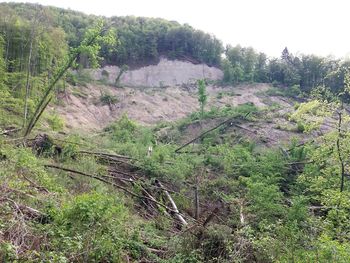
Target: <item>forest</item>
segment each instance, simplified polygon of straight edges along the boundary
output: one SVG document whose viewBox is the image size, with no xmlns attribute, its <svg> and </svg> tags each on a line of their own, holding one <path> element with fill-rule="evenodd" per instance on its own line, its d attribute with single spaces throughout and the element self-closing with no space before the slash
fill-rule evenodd
<svg viewBox="0 0 350 263">
<path fill-rule="evenodd" d="M 249 47 L 224 45 L 215 36 L 177 22 L 154 18 L 132 17 L 100 17 L 69 10 L 32 4 L 0 3 L 0 262 L 159 262 L 163 263 L 222 262 L 350 262 L 350 186 L 349 177 L 350 133 L 349 129 L 350 61 L 313 55 L 294 55 L 286 47 L 276 59 Z M 191 94 L 196 102 L 196 111 L 174 122 L 161 121 L 154 125 L 141 125 L 126 114 L 110 123 L 101 131 L 81 133 L 70 128 L 55 109 L 67 103 L 67 97 L 75 95 L 85 99 L 84 91 L 89 87 L 114 90 L 126 87 L 107 86 L 75 73 L 87 68 L 115 65 L 128 69 L 157 64 L 162 55 L 171 60 L 181 60 L 220 68 L 223 72 L 223 80 L 198 79 Z M 230 105 L 229 99 L 243 97 L 237 92 L 249 87 L 259 87 L 260 83 L 268 87 L 255 95 L 266 106 L 260 107 L 252 102 Z M 96 104 L 112 106 L 122 99 L 103 92 Z M 219 108 L 209 104 L 220 99 L 224 101 Z M 150 90 L 134 89 L 155 96 Z M 282 138 L 272 136 L 276 133 L 289 135 Z M 259 131 L 273 124 L 273 128 L 264 132 Z M 140 101 L 133 101 L 132 106 L 137 107 Z M 183 88 L 189 91 L 193 86 Z M 218 93 L 208 92 L 217 89 Z"/>
</svg>

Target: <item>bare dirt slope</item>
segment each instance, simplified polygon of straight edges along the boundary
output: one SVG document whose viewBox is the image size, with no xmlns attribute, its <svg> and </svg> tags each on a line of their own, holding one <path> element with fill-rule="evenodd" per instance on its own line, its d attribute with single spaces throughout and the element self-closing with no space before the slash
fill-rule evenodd
<svg viewBox="0 0 350 263">
<path fill-rule="evenodd" d="M 173 122 L 181 119 L 200 109 L 197 97 L 197 91 L 194 86 L 161 88 L 119 88 L 94 84 L 90 84 L 85 87 L 69 87 L 66 95 L 61 101 L 60 106 L 55 106 L 55 111 L 64 118 L 67 130 L 86 133 L 101 131 L 105 127 L 125 114 L 130 118 L 142 125 L 154 125 L 160 122 Z M 266 84 L 248 84 L 234 87 L 207 86 L 208 102 L 206 111 L 213 107 L 236 106 L 247 103 L 252 103 L 259 108 L 268 109 L 252 122 L 244 122 L 240 125 L 246 129 L 244 130 L 233 128 L 227 132 L 240 136 L 247 137 L 259 143 L 270 146 L 289 144 L 293 137 L 297 137 L 299 141 L 307 140 L 308 135 L 299 130 L 296 123 L 291 123 L 288 116 L 290 112 L 294 111 L 294 100 L 278 96 L 268 96 L 265 92 L 271 87 Z M 199 125 L 195 123 L 189 124 L 182 132 L 180 143 L 185 142 L 195 137 L 205 130 L 213 127 L 223 120 L 219 118 L 205 120 Z M 110 94 L 119 100 L 115 103 L 110 105 L 104 105 L 101 101 L 101 94 Z"/>
<path fill-rule="evenodd" d="M 183 84 L 195 83 L 199 79 L 221 80 L 223 76 L 223 72 L 218 68 L 209 66 L 205 64 L 194 64 L 188 61 L 170 60 L 162 57 L 157 65 L 150 65 L 135 69 L 128 70 L 122 74 L 119 80 L 119 84 L 123 86 L 136 87 L 155 87 L 176 86 L 180 86 Z M 106 66 L 102 68 L 90 70 L 86 70 L 94 80 L 102 80 L 107 83 L 114 85 L 117 78 L 121 70 L 118 66 Z"/>
<path fill-rule="evenodd" d="M 68 129 L 77 129 L 89 131 L 102 129 L 111 122 L 119 118 L 124 112 L 132 119 L 143 125 L 151 125 L 163 121 L 171 122 L 185 117 L 199 108 L 196 91 L 195 88 L 172 87 L 166 88 L 148 88 L 144 89 L 130 88 L 119 88 L 89 84 L 87 87 L 70 87 L 60 106 L 56 106 L 55 110 L 65 119 L 65 123 Z M 236 87 L 223 87 L 211 86 L 207 87 L 208 99 L 207 109 L 213 106 L 219 106 L 230 105 L 235 106 L 249 102 L 253 103 L 259 107 L 266 107 L 269 103 L 261 93 L 270 87 L 265 84 L 257 84 L 253 85 L 243 85 Z M 103 105 L 100 98 L 102 94 L 108 94 L 118 97 L 118 102 L 112 105 Z M 277 99 L 279 103 L 284 103 L 282 99 Z"/>
</svg>

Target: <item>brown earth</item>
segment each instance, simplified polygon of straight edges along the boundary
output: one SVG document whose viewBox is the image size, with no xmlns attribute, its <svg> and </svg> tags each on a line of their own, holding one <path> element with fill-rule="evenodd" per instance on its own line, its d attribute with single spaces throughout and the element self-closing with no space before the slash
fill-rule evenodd
<svg viewBox="0 0 350 263">
<path fill-rule="evenodd" d="M 78 129 L 87 131 L 100 130 L 113 121 L 118 119 L 125 113 L 132 119 L 143 125 L 152 125 L 162 121 L 169 122 L 175 121 L 185 117 L 191 113 L 199 109 L 196 91 L 194 88 L 173 87 L 165 88 L 147 88 L 143 89 L 131 88 L 118 88 L 107 86 L 89 84 L 85 87 L 72 87 L 68 88 L 67 94 L 62 98 L 59 106 L 55 106 L 55 111 L 62 116 L 68 129 Z M 208 98 L 207 110 L 214 106 L 218 107 L 226 105 L 236 106 L 245 103 L 250 102 L 259 107 L 264 107 L 268 105 L 264 100 L 264 96 L 256 94 L 267 90 L 270 86 L 263 84 L 258 84 L 254 85 L 243 85 L 236 87 L 224 87 L 210 86 L 207 88 Z M 118 102 L 112 105 L 103 105 L 100 99 L 102 94 L 109 94 L 117 98 Z"/>
<path fill-rule="evenodd" d="M 89 84 L 85 87 L 69 87 L 66 94 L 62 99 L 60 105 L 55 107 L 55 111 L 64 118 L 67 130 L 72 130 L 80 132 L 99 132 L 110 123 L 118 119 L 124 114 L 142 125 L 154 125 L 160 122 L 173 122 L 183 118 L 198 110 L 199 106 L 195 87 L 143 88 L 118 88 L 100 85 Z M 226 105 L 236 106 L 246 103 L 251 103 L 260 108 L 275 106 L 276 110 L 269 110 L 262 118 L 252 122 L 241 124 L 245 128 L 256 131 L 256 133 L 242 132 L 256 141 L 262 141 L 269 145 L 275 145 L 289 141 L 295 136 L 302 140 L 306 138 L 306 135 L 296 131 L 296 124 L 291 124 L 288 120 L 288 112 L 293 111 L 294 100 L 276 96 L 268 96 L 263 93 L 271 87 L 266 84 L 249 84 L 232 87 L 207 86 L 208 102 L 207 109 L 214 107 L 222 107 Z M 195 136 L 204 130 L 214 126 L 221 120 L 206 120 L 200 126 L 196 124 L 190 125 L 183 132 L 183 140 L 185 141 Z M 103 105 L 100 98 L 102 94 L 108 94 L 116 97 L 119 101 L 111 105 Z"/>
</svg>

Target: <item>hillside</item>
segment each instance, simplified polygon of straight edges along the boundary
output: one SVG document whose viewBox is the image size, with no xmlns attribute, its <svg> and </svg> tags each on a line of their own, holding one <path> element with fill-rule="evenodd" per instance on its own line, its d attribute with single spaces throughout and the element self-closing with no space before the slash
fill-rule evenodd
<svg viewBox="0 0 350 263">
<path fill-rule="evenodd" d="M 11 34 L 13 32 L 27 36 L 31 34 L 30 28 L 37 23 L 36 34 L 43 30 L 43 28 L 63 30 L 69 46 L 76 47 L 83 38 L 85 30 L 97 21 L 101 20 L 110 25 L 118 41 L 111 47 L 107 45 L 102 45 L 100 54 L 104 59 L 103 64 L 116 65 L 120 66 L 126 64 L 133 67 L 158 62 L 160 56 L 166 56 L 172 59 L 176 58 L 185 60 L 189 59 L 199 63 L 203 62 L 212 66 L 220 64 L 220 56 L 223 50 L 222 42 L 210 34 L 195 29 L 188 25 L 182 25 L 176 22 L 155 18 L 133 17 L 113 17 L 109 18 L 83 14 L 79 12 L 52 7 L 39 6 L 34 4 L 14 3 L 0 3 L 0 9 L 2 20 L 0 27 L 5 34 L 6 38 L 10 35 L 12 43 L 9 52 L 10 58 L 14 58 L 19 50 L 23 38 L 17 38 Z M 90 66 L 88 61 L 82 57 L 79 61 L 85 66 Z M 18 26 L 20 28 L 12 28 Z"/>
<path fill-rule="evenodd" d="M 350 256 L 350 184 L 349 180 L 350 128 L 349 107 L 350 85 L 349 62 L 310 55 L 292 55 L 286 47 L 280 58 L 270 58 L 252 48 L 226 46 L 225 50 L 215 37 L 186 25 L 161 19 L 132 17 L 96 17 L 69 10 L 30 4 L 0 3 L 0 262 L 107 262 L 212 263 L 327 262 L 348 263 Z"/>
</svg>

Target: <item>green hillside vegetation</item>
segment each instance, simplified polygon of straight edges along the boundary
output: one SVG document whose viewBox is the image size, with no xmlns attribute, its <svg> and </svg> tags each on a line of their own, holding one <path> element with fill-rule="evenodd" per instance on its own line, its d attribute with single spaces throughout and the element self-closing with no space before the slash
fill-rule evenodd
<svg viewBox="0 0 350 263">
<path fill-rule="evenodd" d="M 215 37 L 184 25 L 159 19 L 133 18 L 99 18 L 72 11 L 34 5 L 1 3 L 0 8 L 0 255 L 0 262 L 159 262 L 163 263 L 216 262 L 350 262 L 350 203 L 349 158 L 350 141 L 348 105 L 350 82 L 347 62 L 309 55 L 293 56 L 286 48 L 280 58 L 272 59 L 250 48 L 226 47 L 226 58 L 222 59 L 223 46 Z M 296 104 L 294 112 L 288 113 L 288 121 L 297 127 L 297 131 L 311 134 L 306 141 L 300 142 L 296 139 L 270 148 L 264 142 L 275 139 L 266 134 L 266 138 L 253 139 L 250 134 L 257 135 L 255 123 L 265 120 L 273 108 L 259 108 L 250 103 L 207 110 L 207 84 L 203 79 L 197 82 L 199 111 L 175 123 L 160 123 L 154 126 L 142 126 L 125 115 L 110 124 L 101 132 L 92 134 L 79 134 L 72 130 L 63 130 L 64 124 L 58 113 L 49 114 L 48 106 L 61 103 L 61 96 L 74 77 L 68 69 L 96 66 L 100 63 L 133 66 L 153 62 L 161 55 L 222 66 L 224 73 L 223 83 L 229 85 L 245 82 L 269 82 L 277 87 L 268 91 L 272 95 L 293 97 L 304 96 L 304 102 Z M 101 94 L 101 103 L 112 104 L 119 99 L 107 94 Z M 190 133 L 189 128 L 193 124 L 201 128 L 200 133 Z M 329 129 L 317 133 L 325 120 Z M 220 96 L 234 96 L 233 85 L 231 94 L 221 92 Z"/>
<path fill-rule="evenodd" d="M 350 67 L 350 62 L 332 58 L 333 57 L 321 57 L 314 55 L 303 55 L 295 56 L 285 48 L 282 53 L 280 58 L 269 58 L 263 53 L 259 53 L 250 47 L 246 48 L 238 45 L 234 47 L 227 46 L 225 52 L 226 57 L 222 63 L 222 68 L 224 72 L 224 83 L 233 84 L 237 84 L 243 82 L 264 82 L 271 83 L 275 86 L 282 87 L 287 93 L 290 88 L 295 97 L 301 93 L 309 94 L 312 90 L 318 87 L 323 87 L 335 94 L 344 89 L 344 79 Z M 347 96 L 343 99 L 349 100 Z"/>
<path fill-rule="evenodd" d="M 129 64 L 134 65 L 145 64 L 158 61 L 160 55 L 164 55 L 172 59 L 178 58 L 183 59 L 191 59 L 199 63 L 203 62 L 212 65 L 219 65 L 223 47 L 220 41 L 211 35 L 195 29 L 188 25 L 182 25 L 176 22 L 167 21 L 163 19 L 135 17 L 120 17 L 102 18 L 106 24 L 111 24 L 114 29 L 118 43 L 111 49 L 103 45 L 100 56 L 105 58 L 104 63 L 115 65 Z M 37 21 L 42 26 L 46 25 L 60 30 L 65 32 L 64 37 L 70 46 L 77 46 L 82 39 L 85 31 L 99 17 L 68 10 L 51 7 L 43 7 L 35 5 L 3 3 L 0 5 L 1 17 L 1 30 L 5 35 L 11 46 L 8 59 L 11 60 L 20 55 L 26 56 L 20 52 L 27 52 L 27 49 L 21 51 L 21 46 L 25 45 L 33 25 Z M 83 66 L 89 66 L 87 58 L 79 58 Z M 10 33 L 15 31 L 17 36 Z"/>
</svg>

